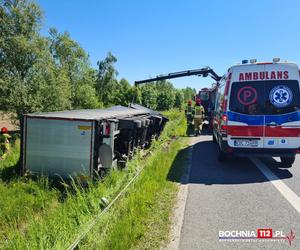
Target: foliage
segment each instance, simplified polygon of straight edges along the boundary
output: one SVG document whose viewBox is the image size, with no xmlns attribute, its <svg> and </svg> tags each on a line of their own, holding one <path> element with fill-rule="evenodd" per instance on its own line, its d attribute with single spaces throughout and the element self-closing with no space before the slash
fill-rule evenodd
<svg viewBox="0 0 300 250">
<path fill-rule="evenodd" d="M 7 111 L 16 114 L 16 118 L 20 120 L 24 113 L 40 111 L 53 111 L 69 109 L 99 108 L 104 106 L 119 105 L 127 105 L 133 100 L 143 105 L 154 109 L 165 110 L 175 107 L 181 107 L 183 101 L 192 98 L 196 90 L 189 88 L 178 90 L 168 81 L 161 81 L 144 85 L 138 88 L 134 87 L 125 79 L 117 80 L 118 73 L 115 67 L 117 59 L 110 51 L 103 60 L 98 61 L 98 68 L 94 69 L 90 64 L 88 53 L 81 47 L 79 43 L 72 39 L 68 32 L 61 33 L 54 28 L 50 28 L 49 34 L 46 38 L 39 33 L 43 19 L 42 10 L 35 2 L 28 0 L 1 0 L 0 6 L 0 110 Z"/>
<path fill-rule="evenodd" d="M 153 109 L 156 109 L 157 107 L 157 103 L 158 91 L 155 85 L 151 84 L 147 84 L 141 87 L 141 104 L 144 106 L 149 107 Z"/>
<path fill-rule="evenodd" d="M 117 74 L 118 74 L 113 64 L 117 62 L 117 58 L 109 52 L 104 60 L 100 61 L 97 62 L 99 68 L 98 70 L 96 84 L 96 90 L 99 97 L 103 102 L 105 106 L 110 105 L 112 105 L 116 96 L 119 92 L 120 91 L 118 82 L 116 79 Z"/>
<path fill-rule="evenodd" d="M 184 101 L 184 95 L 183 91 L 177 90 L 175 94 L 175 95 L 174 107 L 180 108 L 182 105 Z"/>
<path fill-rule="evenodd" d="M 195 96 L 197 92 L 196 93 L 196 89 L 193 89 L 189 87 L 184 88 L 186 89 L 182 89 L 183 95 L 184 95 L 184 99 L 185 101 L 188 100 L 192 100 L 194 96 Z"/>
</svg>

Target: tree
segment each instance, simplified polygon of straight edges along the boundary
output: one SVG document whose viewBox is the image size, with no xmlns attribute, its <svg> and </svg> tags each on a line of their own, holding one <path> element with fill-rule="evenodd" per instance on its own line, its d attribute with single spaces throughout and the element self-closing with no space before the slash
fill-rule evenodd
<svg viewBox="0 0 300 250">
<path fill-rule="evenodd" d="M 99 60 L 97 64 L 98 66 L 98 70 L 96 84 L 96 90 L 99 97 L 105 106 L 114 104 L 115 99 L 115 95 L 120 91 L 120 85 L 117 80 L 116 77 L 118 73 L 115 68 L 113 64 L 117 62 L 117 58 L 109 52 L 104 60 L 100 61 Z"/>
<path fill-rule="evenodd" d="M 195 96 L 197 92 L 195 91 L 197 90 L 189 87 L 184 88 L 186 89 L 182 89 L 184 95 L 184 99 L 185 101 L 190 100 L 192 100 L 194 96 Z"/>
<path fill-rule="evenodd" d="M 2 80 L 9 76 L 14 76 L 24 82 L 30 70 L 38 58 L 39 57 L 40 49 L 39 43 L 43 40 L 39 37 L 38 33 L 42 19 L 42 12 L 38 5 L 33 2 L 29 2 L 25 0 L 2 0 L 0 4 L 0 77 Z"/>
<path fill-rule="evenodd" d="M 71 99 L 73 108 L 84 108 L 78 105 L 81 103 L 84 103 L 84 107 L 89 108 L 94 107 L 97 103 L 93 101 L 81 100 L 77 99 L 86 96 L 81 94 L 84 89 L 88 90 L 88 92 L 94 99 L 95 93 L 92 93 L 96 78 L 96 71 L 91 68 L 89 61 L 88 55 L 80 45 L 70 37 L 69 33 L 65 32 L 61 35 L 55 28 L 51 28 L 49 32 L 50 35 L 49 39 L 50 43 L 50 51 L 52 55 L 54 63 L 60 68 L 62 73 L 67 75 L 71 89 Z M 86 106 L 89 102 L 92 106 Z"/>
<path fill-rule="evenodd" d="M 76 90 L 74 100 L 74 108 L 77 109 L 88 109 L 101 108 L 103 105 L 104 104 L 100 103 L 96 94 L 95 90 L 91 85 L 85 84 L 77 87 Z"/>
<path fill-rule="evenodd" d="M 134 103 L 141 104 L 142 104 L 142 92 L 140 87 L 138 86 L 134 86 L 133 89 L 133 99 Z"/>
<path fill-rule="evenodd" d="M 150 108 L 155 109 L 157 108 L 157 99 L 158 95 L 157 90 L 155 85 L 151 84 L 146 84 L 141 87 L 141 99 L 142 105 Z"/>
<path fill-rule="evenodd" d="M 12 111 L 21 122 L 21 118 L 24 113 L 39 111 L 51 111 L 65 109 L 69 109 L 72 107 L 71 98 L 71 87 L 67 73 L 60 65 L 56 64 L 50 50 L 51 44 L 50 40 L 43 37 L 39 34 L 39 30 L 42 19 L 42 13 L 38 5 L 30 1 L 22 0 L 5 0 L 1 2 L 0 9 L 1 24 L 0 27 L 0 83 L 1 81 L 0 93 L 1 97 L 0 102 L 0 109 Z"/>
<path fill-rule="evenodd" d="M 156 83 L 156 88 L 158 93 L 157 100 L 157 109 L 160 110 L 167 110 L 171 108 L 173 108 L 175 101 L 175 89 L 171 82 L 165 81 L 159 81 L 157 82 Z"/>
<path fill-rule="evenodd" d="M 134 92 L 133 88 L 126 79 L 122 78 L 119 83 L 119 89 L 116 94 L 115 103 L 121 105 L 128 106 L 129 103 L 132 102 L 134 96 Z"/>
<path fill-rule="evenodd" d="M 182 105 L 184 101 L 184 94 L 182 90 L 176 90 L 175 96 L 174 107 L 180 108 Z"/>
<path fill-rule="evenodd" d="M 37 70 L 42 60 L 48 56 L 45 52 L 47 48 L 47 41 L 38 34 L 42 18 L 41 10 L 35 3 L 22 0 L 2 0 L 0 6 L 0 80 L 1 84 L 0 91 L 1 98 L 0 103 L 1 110 L 10 110 L 16 112 L 19 119 L 23 113 L 41 109 L 42 82 L 33 82 L 34 79 L 38 77 L 38 74 L 45 73 Z M 46 61 L 43 62 L 47 65 Z"/>
<path fill-rule="evenodd" d="M 98 69 L 93 69 L 90 64 L 88 55 L 80 45 L 72 38 L 68 32 L 60 33 L 54 28 L 50 29 L 48 38 L 41 36 L 39 32 L 43 18 L 41 10 L 37 4 L 29 0 L 1 0 L 0 7 L 0 110 L 12 111 L 20 119 L 24 113 L 39 111 L 53 111 L 67 109 L 98 108 L 103 106 L 118 105 L 127 106 L 135 97 L 135 102 L 154 109 L 164 110 L 180 106 L 182 102 L 182 98 L 189 99 L 195 94 L 195 90 L 188 88 L 182 91 L 176 90 L 170 82 L 160 81 L 153 84 L 147 84 L 141 87 L 132 87 L 126 79 L 117 80 L 118 73 L 114 65 L 118 60 L 110 51 L 104 60 L 98 62 Z"/>
</svg>

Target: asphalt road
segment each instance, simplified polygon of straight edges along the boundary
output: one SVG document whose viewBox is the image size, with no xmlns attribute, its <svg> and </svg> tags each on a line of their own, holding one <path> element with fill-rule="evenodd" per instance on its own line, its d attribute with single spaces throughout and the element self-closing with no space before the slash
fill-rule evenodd
<svg viewBox="0 0 300 250">
<path fill-rule="evenodd" d="M 225 163 L 219 163 L 216 157 L 216 145 L 212 143 L 210 136 L 202 136 L 197 138 L 192 150 L 192 156 L 188 181 L 188 189 L 179 243 L 179 249 L 277 249 L 300 249 L 300 208 L 299 204 L 300 188 L 300 157 L 298 157 L 292 168 L 280 168 L 279 158 L 259 159 L 240 158 L 232 159 Z M 236 241 L 223 241 L 219 239 L 220 231 L 250 231 L 254 231 L 256 235 L 258 229 L 272 229 L 273 237 L 276 231 L 281 231 L 284 236 L 289 235 L 291 230 L 295 233 L 295 237 L 290 246 L 287 239 L 277 240 L 263 239 L 230 239 Z"/>
</svg>

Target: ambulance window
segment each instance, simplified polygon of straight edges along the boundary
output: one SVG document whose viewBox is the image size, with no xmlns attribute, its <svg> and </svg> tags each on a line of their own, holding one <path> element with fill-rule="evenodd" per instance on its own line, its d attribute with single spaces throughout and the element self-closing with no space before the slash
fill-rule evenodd
<svg viewBox="0 0 300 250">
<path fill-rule="evenodd" d="M 229 109 L 234 112 L 245 114 L 254 115 L 259 115 L 263 114 L 264 110 L 264 82 L 257 82 L 236 82 L 232 84 L 229 103 Z"/>
<path fill-rule="evenodd" d="M 199 96 L 202 101 L 206 101 L 209 100 L 209 92 L 199 92 Z"/>
<path fill-rule="evenodd" d="M 265 81 L 265 114 L 278 114 L 289 113 L 300 109 L 300 100 L 299 85 L 298 81 L 294 80 L 288 80 L 284 81 Z"/>
<path fill-rule="evenodd" d="M 225 81 L 223 82 L 221 81 L 220 85 L 217 90 L 216 96 L 215 111 L 217 112 L 221 112 L 222 110 L 221 105 L 223 101 L 224 97 L 225 85 Z"/>
</svg>

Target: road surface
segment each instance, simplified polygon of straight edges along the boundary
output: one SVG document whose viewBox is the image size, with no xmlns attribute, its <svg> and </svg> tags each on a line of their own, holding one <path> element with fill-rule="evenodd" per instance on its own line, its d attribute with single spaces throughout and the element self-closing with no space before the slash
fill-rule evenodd
<svg viewBox="0 0 300 250">
<path fill-rule="evenodd" d="M 300 249 L 300 157 L 298 157 L 292 168 L 280 168 L 279 159 L 275 158 L 265 159 L 253 159 L 243 158 L 233 159 L 225 163 L 219 163 L 216 157 L 216 145 L 212 143 L 211 136 L 202 136 L 194 139 L 194 144 L 192 148 L 192 154 L 187 181 L 187 193 L 178 247 L 180 249 L 275 249 Z M 249 239 L 248 236 L 253 236 L 252 230 L 256 235 L 258 229 L 272 229 L 273 237 L 277 231 L 282 231 L 281 239 Z M 219 240 L 221 234 L 228 237 L 244 236 L 248 238 Z M 285 236 L 291 236 L 291 229 L 295 235 L 295 239 L 291 241 L 291 246 Z M 248 231 L 246 236 L 235 232 Z"/>
</svg>

